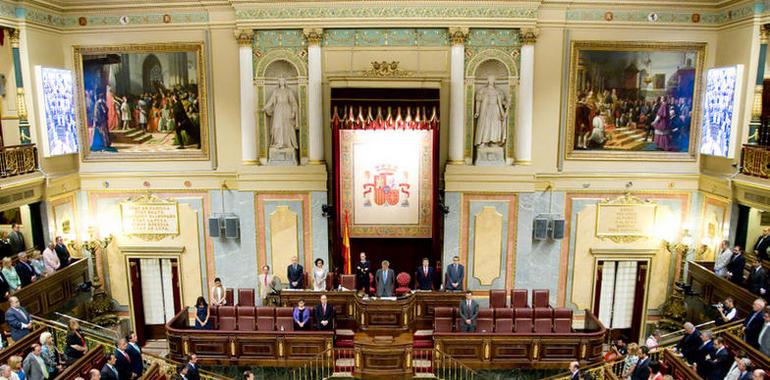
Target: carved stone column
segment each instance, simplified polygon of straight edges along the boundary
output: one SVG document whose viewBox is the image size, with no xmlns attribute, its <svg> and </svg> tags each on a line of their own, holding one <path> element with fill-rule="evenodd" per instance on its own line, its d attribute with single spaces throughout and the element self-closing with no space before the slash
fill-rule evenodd
<svg viewBox="0 0 770 380">
<path fill-rule="evenodd" d="M 242 163 L 250 165 L 259 165 L 257 154 L 257 128 L 256 111 L 255 90 L 253 76 L 253 67 L 252 46 L 253 32 L 249 30 L 236 30 L 235 35 L 239 43 L 239 59 L 240 99 L 241 132 L 242 136 Z"/>
<path fill-rule="evenodd" d="M 15 81 L 17 92 L 16 98 L 17 104 L 17 111 L 19 119 L 19 124 L 20 144 L 31 144 L 30 126 L 28 120 L 28 115 L 26 107 L 25 96 L 20 55 L 20 29 L 9 29 L 11 47 L 14 67 Z"/>
<path fill-rule="evenodd" d="M 323 34 L 323 29 L 304 29 L 303 32 L 308 44 L 308 117 L 308 160 L 310 164 L 322 164 L 324 159 L 323 124 L 322 73 L 321 45 Z"/>
<path fill-rule="evenodd" d="M 464 90 L 464 70 L 465 48 L 464 44 L 469 32 L 469 28 L 449 28 L 449 33 L 451 40 L 450 90 L 450 117 L 449 136 L 448 163 L 453 164 L 464 164 L 464 123 L 465 113 Z"/>
<path fill-rule="evenodd" d="M 526 165 L 531 164 L 532 154 L 533 108 L 534 72 L 534 47 L 536 40 L 538 31 L 535 29 L 527 29 L 522 31 L 521 40 L 522 44 L 521 49 L 518 93 L 517 106 L 517 117 L 516 128 L 514 132 L 514 152 L 515 164 L 522 165 Z"/>
</svg>

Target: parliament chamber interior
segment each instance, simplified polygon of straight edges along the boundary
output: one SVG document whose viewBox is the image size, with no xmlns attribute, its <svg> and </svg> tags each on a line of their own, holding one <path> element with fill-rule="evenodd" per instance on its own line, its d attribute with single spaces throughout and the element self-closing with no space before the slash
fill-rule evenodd
<svg viewBox="0 0 770 380">
<path fill-rule="evenodd" d="M 0 0 L 0 380 L 323 380 L 327 379 L 558 380 L 770 380 L 770 56 L 770 2 L 761 0 L 501 0 L 339 1 L 305 0 Z"/>
</svg>

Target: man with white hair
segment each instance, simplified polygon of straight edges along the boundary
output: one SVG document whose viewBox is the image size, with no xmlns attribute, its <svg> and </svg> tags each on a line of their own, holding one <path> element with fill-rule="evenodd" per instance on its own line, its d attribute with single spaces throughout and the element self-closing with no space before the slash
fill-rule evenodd
<svg viewBox="0 0 770 380">
<path fill-rule="evenodd" d="M 727 273 L 727 266 L 731 259 L 733 253 L 729 246 L 729 240 L 723 240 L 720 246 L 720 252 L 715 261 L 714 267 L 714 271 L 717 275 L 722 277 L 726 277 Z"/>
<path fill-rule="evenodd" d="M 683 355 L 686 360 L 690 363 L 694 363 L 697 358 L 698 353 L 697 352 L 699 347 L 703 343 L 700 338 L 701 333 L 695 327 L 691 322 L 686 322 L 683 326 L 685 334 L 677 344 L 675 348 L 677 352 Z"/>
<path fill-rule="evenodd" d="M 46 273 L 52 273 L 56 271 L 61 265 L 55 249 L 55 244 L 52 240 L 43 252 L 43 261 L 44 259 Z"/>
<path fill-rule="evenodd" d="M 752 367 L 752 363 L 750 359 L 746 358 L 744 358 L 739 361 L 738 366 L 740 373 L 738 380 L 750 380 L 751 376 Z"/>
<path fill-rule="evenodd" d="M 752 380 L 762 380 L 766 379 L 766 374 L 764 370 L 760 369 L 756 369 L 755 371 L 754 369 L 752 376 Z"/>
<path fill-rule="evenodd" d="M 18 275 L 21 282 L 21 286 L 25 287 L 32 283 L 36 281 L 37 277 L 37 272 L 32 266 L 25 252 L 19 252 L 17 256 L 18 258 L 18 262 L 15 266 L 15 269 Z"/>
<path fill-rule="evenodd" d="M 7 365 L 0 365 L 0 380 L 10 380 L 12 376 L 12 374 L 11 367 Z"/>
<path fill-rule="evenodd" d="M 752 307 L 753 311 L 744 321 L 743 331 L 744 335 L 744 340 L 750 345 L 758 349 L 759 349 L 759 345 L 758 338 L 763 326 L 763 311 L 767 303 L 763 299 L 759 298 L 754 301 Z"/>
<path fill-rule="evenodd" d="M 713 334 L 711 330 L 706 330 L 702 332 L 700 337 L 702 342 L 696 351 L 694 355 L 694 360 L 693 360 L 697 367 L 697 372 L 702 378 L 706 378 L 708 375 L 708 366 L 706 362 L 706 358 L 714 352 L 714 347 L 712 339 L 713 338 Z"/>
<path fill-rule="evenodd" d="M 570 379 L 571 380 L 578 380 L 580 375 L 579 372 L 579 362 L 575 361 L 569 363 L 569 370 L 571 374 Z"/>
</svg>

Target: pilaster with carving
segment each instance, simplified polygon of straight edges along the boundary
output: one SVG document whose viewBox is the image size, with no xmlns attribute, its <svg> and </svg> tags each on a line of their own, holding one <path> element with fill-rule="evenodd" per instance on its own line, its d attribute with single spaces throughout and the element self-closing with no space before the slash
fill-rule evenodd
<svg viewBox="0 0 770 380">
<path fill-rule="evenodd" d="M 9 29 L 10 39 L 9 37 L 12 51 L 16 88 L 17 88 L 17 110 L 19 121 L 20 143 L 23 144 L 31 144 L 30 127 L 28 120 L 28 115 L 26 107 L 24 86 L 23 85 L 22 69 L 20 57 L 20 29 Z"/>
</svg>

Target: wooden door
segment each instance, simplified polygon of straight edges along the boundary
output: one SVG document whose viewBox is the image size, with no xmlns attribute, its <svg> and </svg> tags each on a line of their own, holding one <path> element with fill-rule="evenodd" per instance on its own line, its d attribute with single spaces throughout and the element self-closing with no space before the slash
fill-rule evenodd
<svg viewBox="0 0 770 380">
<path fill-rule="evenodd" d="M 137 337 L 140 345 L 143 345 L 145 341 L 145 326 L 143 302 L 141 284 L 141 277 L 139 259 L 129 259 L 130 280 L 129 278 L 130 293 L 132 298 L 133 310 L 133 315 L 132 315 L 135 325 Z"/>
</svg>

